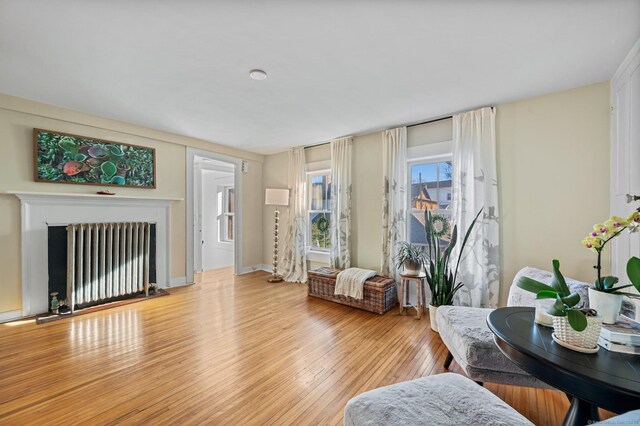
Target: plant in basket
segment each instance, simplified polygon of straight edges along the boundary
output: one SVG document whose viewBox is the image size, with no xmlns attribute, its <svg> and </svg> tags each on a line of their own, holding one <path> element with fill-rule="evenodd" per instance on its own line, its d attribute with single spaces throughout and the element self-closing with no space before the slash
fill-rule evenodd
<svg viewBox="0 0 640 426">
<path fill-rule="evenodd" d="M 516 284 L 520 288 L 536 294 L 536 299 L 555 299 L 554 303 L 550 306 L 547 312 L 553 317 L 554 335 L 554 340 L 563 346 L 580 348 L 588 350 L 597 350 L 597 342 L 602 324 L 602 319 L 595 310 L 582 307 L 584 303 L 580 304 L 581 300 L 579 293 L 571 293 L 560 270 L 560 262 L 555 258 L 552 262 L 553 270 L 553 277 L 550 285 L 525 276 L 520 277 Z"/>
</svg>

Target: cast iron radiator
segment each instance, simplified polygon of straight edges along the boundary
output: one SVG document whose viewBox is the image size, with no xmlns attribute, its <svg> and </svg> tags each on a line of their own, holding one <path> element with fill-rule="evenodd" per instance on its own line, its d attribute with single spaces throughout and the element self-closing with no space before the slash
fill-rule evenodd
<svg viewBox="0 0 640 426">
<path fill-rule="evenodd" d="M 148 296 L 149 286 L 149 269 L 151 222 L 126 222 L 123 223 L 73 224 L 67 226 L 67 301 L 72 313 L 77 305 L 84 304 L 143 292 Z"/>
</svg>

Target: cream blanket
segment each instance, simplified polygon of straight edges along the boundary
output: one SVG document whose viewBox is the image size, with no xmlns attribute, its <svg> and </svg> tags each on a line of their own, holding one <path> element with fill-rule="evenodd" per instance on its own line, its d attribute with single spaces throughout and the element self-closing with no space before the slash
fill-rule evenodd
<svg viewBox="0 0 640 426">
<path fill-rule="evenodd" d="M 363 299 L 363 288 L 366 280 L 376 275 L 376 271 L 358 268 L 349 268 L 340 272 L 337 276 L 334 294 L 339 295 L 348 296 L 357 299 Z"/>
</svg>

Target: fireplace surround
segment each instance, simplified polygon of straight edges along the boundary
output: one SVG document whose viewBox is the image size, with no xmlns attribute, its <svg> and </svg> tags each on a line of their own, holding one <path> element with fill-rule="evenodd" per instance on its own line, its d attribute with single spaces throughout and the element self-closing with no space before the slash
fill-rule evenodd
<svg viewBox="0 0 640 426">
<path fill-rule="evenodd" d="M 64 226 L 75 223 L 128 222 L 155 222 L 156 256 L 156 280 L 159 288 L 165 288 L 169 286 L 171 274 L 170 267 L 170 243 L 171 203 L 182 199 L 172 198 L 157 198 L 126 196 L 106 196 L 91 194 L 66 194 L 26 192 L 10 192 L 21 200 L 21 236 L 22 296 L 22 316 L 31 316 L 47 312 L 49 308 L 48 237 L 49 226 Z"/>
</svg>

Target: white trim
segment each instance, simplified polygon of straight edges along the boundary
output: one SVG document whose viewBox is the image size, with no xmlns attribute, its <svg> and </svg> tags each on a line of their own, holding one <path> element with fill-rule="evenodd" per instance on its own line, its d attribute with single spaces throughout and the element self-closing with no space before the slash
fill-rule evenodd
<svg viewBox="0 0 640 426">
<path fill-rule="evenodd" d="M 77 194 L 29 193 L 14 193 L 21 201 L 21 268 L 22 274 L 22 316 L 30 316 L 48 311 L 48 261 L 47 228 L 51 225 L 66 225 L 70 223 L 86 223 L 140 221 L 156 223 L 156 274 L 158 286 L 162 288 L 169 285 L 171 249 L 171 201 L 148 198 L 114 198 L 110 196 L 92 197 L 77 196 Z"/>
<path fill-rule="evenodd" d="M 20 310 L 13 310 L 15 311 L 10 311 L 0 312 L 0 323 L 8 322 L 16 320 L 22 318 L 22 311 Z"/>
<path fill-rule="evenodd" d="M 424 160 L 437 160 L 441 159 L 452 158 L 453 146 L 452 140 L 440 142 L 409 147 L 407 149 L 407 158 L 409 162 L 414 162 Z"/>
<path fill-rule="evenodd" d="M 634 45 L 625 57 L 619 66 L 614 74 L 611 79 L 613 81 L 618 80 L 626 70 L 627 67 L 633 62 L 636 55 L 640 53 L 640 39 L 638 39 Z"/>
<path fill-rule="evenodd" d="M 330 253 L 327 251 L 321 251 L 308 249 L 306 255 L 308 261 L 322 263 L 330 263 Z"/>
<path fill-rule="evenodd" d="M 63 193 L 41 192 L 19 191 L 0 191 L 0 194 L 14 195 L 20 198 L 29 196 L 52 197 L 97 198 L 114 200 L 118 199 L 133 200 L 144 200 L 167 201 L 183 201 L 183 198 L 169 197 L 141 196 L 119 195 L 105 195 L 81 193 Z"/>
<path fill-rule="evenodd" d="M 186 276 L 182 276 L 184 277 L 179 277 L 171 278 L 170 282 L 170 286 L 171 288 L 194 284 L 193 282 L 187 282 L 187 280 Z"/>
<path fill-rule="evenodd" d="M 194 160 L 196 156 L 229 163 L 233 165 L 234 181 L 234 186 L 236 189 L 236 220 L 234 220 L 234 274 L 243 274 L 242 228 L 243 216 L 242 203 L 242 159 L 228 155 L 187 147 L 186 150 L 186 167 L 187 177 L 186 182 L 187 186 L 186 199 L 186 278 L 189 283 L 194 281 L 195 262 L 194 262 L 196 250 L 195 245 L 196 240 L 195 235 L 197 231 L 195 228 L 195 195 Z"/>
<path fill-rule="evenodd" d="M 262 264 L 260 265 L 258 265 L 258 270 L 264 271 L 270 273 L 272 273 L 273 269 L 272 271 L 273 266 L 272 265 Z"/>
<path fill-rule="evenodd" d="M 331 161 L 329 160 L 324 160 L 320 161 L 312 162 L 306 164 L 306 169 L 307 173 L 313 172 L 324 171 L 328 170 L 329 172 L 331 169 Z"/>
<path fill-rule="evenodd" d="M 258 264 L 260 265 L 255 265 L 244 267 L 239 269 L 239 271 L 234 273 L 236 275 L 242 275 L 258 271 L 263 271 L 264 269 L 263 268 L 265 265 Z M 267 272 L 271 272 L 270 268 Z"/>
</svg>

